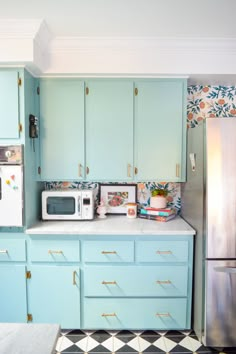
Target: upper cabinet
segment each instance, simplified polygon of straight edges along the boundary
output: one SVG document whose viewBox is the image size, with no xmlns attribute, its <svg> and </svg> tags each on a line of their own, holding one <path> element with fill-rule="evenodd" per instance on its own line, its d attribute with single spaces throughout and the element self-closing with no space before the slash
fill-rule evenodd
<svg viewBox="0 0 236 354">
<path fill-rule="evenodd" d="M 186 81 L 179 79 L 173 80 L 168 79 L 164 80 L 153 80 L 139 81 L 135 82 L 135 168 L 136 180 L 142 181 L 149 180 L 179 182 L 185 180 L 186 123 Z"/>
<path fill-rule="evenodd" d="M 138 80 L 126 79 L 93 79 L 89 80 L 69 79 L 42 79 L 40 84 L 41 176 L 41 180 L 78 180 L 101 181 L 159 181 L 180 182 L 185 180 L 186 124 L 186 79 L 142 79 Z"/>
<path fill-rule="evenodd" d="M 0 133 L 0 139 L 19 139 L 20 130 L 19 125 L 20 121 L 19 100 L 19 83 L 20 85 L 18 70 L 5 70 L 0 72 L 0 128 L 1 126 Z"/>
<path fill-rule="evenodd" d="M 52 180 L 79 180 L 84 179 L 85 162 L 84 159 L 84 82 L 76 79 L 41 79 L 40 86 L 40 120 L 41 172 L 41 180 Z"/>
<path fill-rule="evenodd" d="M 100 180 L 113 181 L 123 181 L 132 180 L 133 176 L 133 81 L 115 80 L 88 81 L 86 85 L 86 165 L 87 179 L 95 181 Z"/>
</svg>

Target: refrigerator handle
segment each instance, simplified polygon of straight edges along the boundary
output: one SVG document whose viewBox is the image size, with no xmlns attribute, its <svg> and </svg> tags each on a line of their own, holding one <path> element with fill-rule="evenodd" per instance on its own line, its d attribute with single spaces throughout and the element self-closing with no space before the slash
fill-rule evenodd
<svg viewBox="0 0 236 354">
<path fill-rule="evenodd" d="M 217 272 L 230 273 L 228 274 L 236 273 L 236 267 L 214 267 L 214 270 Z"/>
<path fill-rule="evenodd" d="M 2 198 L 2 179 L 0 176 L 0 201 Z"/>
</svg>

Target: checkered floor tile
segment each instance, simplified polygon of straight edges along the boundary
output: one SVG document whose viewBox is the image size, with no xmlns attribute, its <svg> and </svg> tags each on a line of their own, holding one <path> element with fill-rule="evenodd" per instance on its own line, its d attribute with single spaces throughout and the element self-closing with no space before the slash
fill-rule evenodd
<svg viewBox="0 0 236 354">
<path fill-rule="evenodd" d="M 95 331 L 77 330 L 63 330 L 58 340 L 56 348 L 56 354 L 73 354 L 71 353 L 89 354 L 170 354 L 236 354 L 236 348 L 221 349 L 221 351 L 203 346 L 198 340 L 194 332 L 192 331 L 130 331 L 126 330 L 120 331 L 111 331 L 99 330 Z"/>
</svg>

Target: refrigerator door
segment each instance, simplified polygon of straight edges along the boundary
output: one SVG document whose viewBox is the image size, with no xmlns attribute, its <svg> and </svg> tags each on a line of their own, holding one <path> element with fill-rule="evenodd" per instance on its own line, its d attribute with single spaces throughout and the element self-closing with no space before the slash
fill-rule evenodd
<svg viewBox="0 0 236 354">
<path fill-rule="evenodd" d="M 235 336 L 236 321 L 236 261 L 215 261 L 211 260 L 206 262 L 206 282 L 205 315 L 205 332 L 203 341 L 206 346 L 221 347 L 227 347 L 236 346 L 236 334 Z"/>
<path fill-rule="evenodd" d="M 0 227 L 17 226 L 23 226 L 23 173 L 22 166 L 8 166 L 2 165 L 0 168 Z"/>
<path fill-rule="evenodd" d="M 230 259 L 236 258 L 236 160 L 235 156 L 236 146 L 236 118 L 220 118 L 214 119 L 210 118 L 206 120 L 206 209 L 206 258 L 221 258 Z"/>
</svg>

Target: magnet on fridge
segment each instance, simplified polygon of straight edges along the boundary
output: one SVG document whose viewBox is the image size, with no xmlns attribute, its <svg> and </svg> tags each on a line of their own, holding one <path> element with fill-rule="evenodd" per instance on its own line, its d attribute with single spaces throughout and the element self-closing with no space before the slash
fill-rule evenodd
<svg viewBox="0 0 236 354">
<path fill-rule="evenodd" d="M 11 175 L 10 177 L 14 182 L 15 178 L 15 175 Z"/>
<path fill-rule="evenodd" d="M 15 185 L 14 187 L 13 185 L 13 190 L 17 190 L 18 188 L 19 187 Z"/>
<path fill-rule="evenodd" d="M 10 185 L 10 180 L 9 179 L 5 181 L 7 185 Z"/>
</svg>

